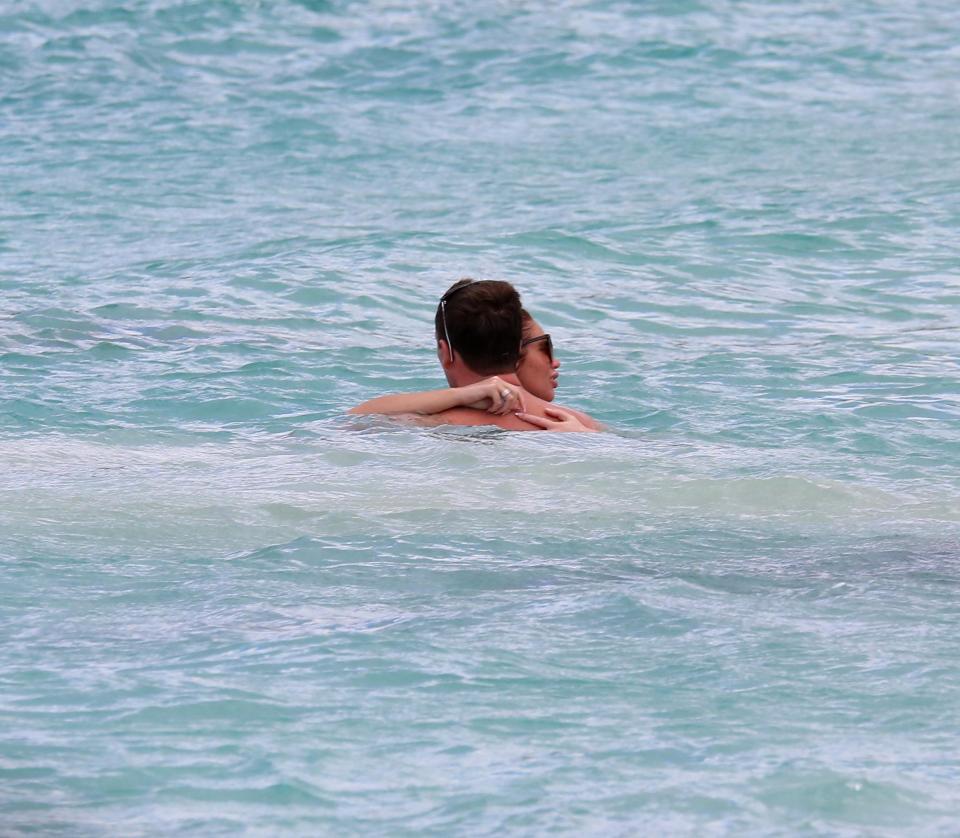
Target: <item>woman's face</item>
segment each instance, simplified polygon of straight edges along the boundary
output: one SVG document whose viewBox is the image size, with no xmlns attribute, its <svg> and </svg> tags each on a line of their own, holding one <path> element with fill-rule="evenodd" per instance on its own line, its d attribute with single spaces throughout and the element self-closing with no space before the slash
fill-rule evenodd
<svg viewBox="0 0 960 838">
<path fill-rule="evenodd" d="M 557 385 L 559 361 L 555 359 L 551 360 L 548 348 L 547 341 L 538 341 L 524 347 L 517 373 L 521 384 L 528 392 L 546 401 L 553 401 Z M 523 336 L 525 340 L 546 334 L 535 320 L 526 321 Z"/>
</svg>

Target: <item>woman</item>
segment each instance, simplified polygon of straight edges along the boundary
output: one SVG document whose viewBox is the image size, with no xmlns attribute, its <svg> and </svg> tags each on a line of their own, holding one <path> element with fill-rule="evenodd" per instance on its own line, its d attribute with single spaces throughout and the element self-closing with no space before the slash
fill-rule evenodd
<svg viewBox="0 0 960 838">
<path fill-rule="evenodd" d="M 466 386 L 432 391 L 384 396 L 366 403 L 364 412 L 373 412 L 391 415 L 404 414 L 433 415 L 456 407 L 469 407 L 500 415 L 514 413 L 520 418 L 545 430 L 562 431 L 597 431 L 601 426 L 585 414 L 560 407 L 547 407 L 548 419 L 524 412 L 523 391 L 546 401 L 554 401 L 560 363 L 555 357 L 551 338 L 527 311 L 523 309 L 523 339 L 521 345 L 521 359 L 516 373 L 522 389 L 496 376 Z"/>
</svg>

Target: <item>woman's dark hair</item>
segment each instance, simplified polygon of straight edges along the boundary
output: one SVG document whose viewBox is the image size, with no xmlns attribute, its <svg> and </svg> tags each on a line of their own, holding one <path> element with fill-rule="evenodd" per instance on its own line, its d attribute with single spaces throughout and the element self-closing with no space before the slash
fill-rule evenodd
<svg viewBox="0 0 960 838">
<path fill-rule="evenodd" d="M 463 279 L 451 286 L 443 296 L 435 316 L 436 341 L 445 340 L 452 351 L 460 355 L 467 366 L 477 374 L 488 375 L 514 372 L 518 364 L 522 337 L 522 307 L 519 294 L 511 284 L 504 281 Z"/>
<path fill-rule="evenodd" d="M 532 330 L 533 318 L 525 308 L 521 308 L 522 335 L 525 337 Z"/>
</svg>

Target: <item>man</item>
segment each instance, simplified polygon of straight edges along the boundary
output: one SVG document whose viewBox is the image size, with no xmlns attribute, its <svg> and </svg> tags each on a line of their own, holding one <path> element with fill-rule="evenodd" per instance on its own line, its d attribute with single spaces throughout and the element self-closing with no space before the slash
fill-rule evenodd
<svg viewBox="0 0 960 838">
<path fill-rule="evenodd" d="M 492 280 L 460 280 L 441 297 L 435 318 L 437 353 L 448 382 L 455 389 L 416 394 L 399 394 L 371 400 L 352 409 L 351 413 L 370 413 L 403 414 L 422 424 L 493 425 L 510 430 L 596 431 L 600 426 L 584 414 L 555 407 L 527 391 L 521 384 L 516 372 L 520 358 L 522 334 L 522 307 L 519 295 L 510 283 Z"/>
</svg>

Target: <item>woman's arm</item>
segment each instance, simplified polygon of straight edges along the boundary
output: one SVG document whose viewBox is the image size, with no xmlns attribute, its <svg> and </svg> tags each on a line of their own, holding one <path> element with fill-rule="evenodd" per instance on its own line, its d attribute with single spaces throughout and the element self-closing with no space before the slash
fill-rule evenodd
<svg viewBox="0 0 960 838">
<path fill-rule="evenodd" d="M 385 395 L 368 401 L 351 409 L 350 414 L 384 414 L 388 415 L 405 414 L 431 415 L 459 407 L 470 407 L 483 410 L 493 414 L 504 415 L 524 408 L 521 388 L 494 377 L 462 387 L 414 393 Z"/>
</svg>

